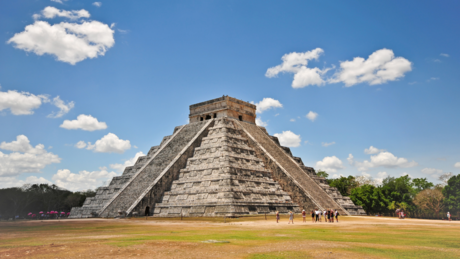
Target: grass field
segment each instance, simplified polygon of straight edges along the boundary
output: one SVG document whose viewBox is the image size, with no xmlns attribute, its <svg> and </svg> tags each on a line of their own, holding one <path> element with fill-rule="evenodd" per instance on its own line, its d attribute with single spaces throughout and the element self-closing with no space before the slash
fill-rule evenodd
<svg viewBox="0 0 460 259">
<path fill-rule="evenodd" d="M 297 216 L 294 225 L 288 225 L 286 216 L 278 225 L 271 215 L 266 221 L 263 216 L 232 219 L 214 218 L 184 218 L 184 220 L 167 218 L 113 219 L 97 219 L 0 222 L 0 258 L 126 258 L 130 257 L 143 258 L 248 258 L 252 259 L 273 258 L 460 258 L 460 222 L 454 222 L 410 219 L 400 220 L 394 218 L 358 217 L 341 217 L 340 223 L 302 223 Z"/>
</svg>

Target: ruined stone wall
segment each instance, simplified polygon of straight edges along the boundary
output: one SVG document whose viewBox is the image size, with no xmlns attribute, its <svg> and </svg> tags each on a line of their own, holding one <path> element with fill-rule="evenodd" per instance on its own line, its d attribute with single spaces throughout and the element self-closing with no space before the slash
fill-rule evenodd
<svg viewBox="0 0 460 259">
<path fill-rule="evenodd" d="M 192 157 L 194 152 L 195 148 L 200 146 L 203 137 L 207 135 L 210 127 L 212 127 L 213 123 L 212 121 L 192 142 L 184 148 L 182 153 L 178 154 L 179 157 L 174 162 L 165 173 L 158 177 L 159 178 L 153 185 L 146 195 L 142 199 L 135 207 L 131 212 L 136 212 L 140 215 L 144 215 L 146 212 L 146 207 L 149 207 L 148 211 L 149 215 L 153 215 L 153 212 L 155 208 L 155 204 L 161 202 L 164 192 L 170 190 L 173 181 L 177 179 L 181 169 L 185 168 L 187 163 L 188 158 Z"/>
<path fill-rule="evenodd" d="M 155 180 L 189 142 L 209 121 L 204 121 L 202 122 L 192 123 L 184 126 L 180 129 L 162 145 L 160 149 L 132 178 L 115 197 L 113 197 L 103 209 L 99 216 L 103 217 L 110 216 L 117 216 L 119 211 L 127 211 L 133 204 L 137 200 L 142 198 L 143 194 Z"/>
</svg>

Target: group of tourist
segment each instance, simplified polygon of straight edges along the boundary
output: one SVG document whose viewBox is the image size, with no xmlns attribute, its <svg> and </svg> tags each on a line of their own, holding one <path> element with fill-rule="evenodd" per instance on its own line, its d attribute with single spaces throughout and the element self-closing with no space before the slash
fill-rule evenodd
<svg viewBox="0 0 460 259">
<path fill-rule="evenodd" d="M 339 213 L 337 210 L 331 209 L 323 210 L 323 211 L 316 208 L 316 209 L 311 211 L 312 223 L 321 222 L 324 217 L 324 222 L 334 223 L 334 218 L 337 223 L 339 222 L 338 219 Z M 288 224 L 294 224 L 294 212 L 290 211 L 289 212 L 289 219 Z M 306 223 L 306 218 L 307 212 L 304 210 L 302 210 L 302 214 L 303 222 Z M 279 223 L 280 217 L 279 211 L 276 211 L 276 222 Z"/>
</svg>

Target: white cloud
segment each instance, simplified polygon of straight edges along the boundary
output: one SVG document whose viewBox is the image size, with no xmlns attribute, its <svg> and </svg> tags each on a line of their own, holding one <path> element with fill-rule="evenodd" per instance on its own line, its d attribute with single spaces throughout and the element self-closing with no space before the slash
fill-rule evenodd
<svg viewBox="0 0 460 259">
<path fill-rule="evenodd" d="M 56 17 L 62 17 L 74 20 L 81 18 L 89 18 L 90 16 L 89 12 L 83 9 L 79 10 L 65 11 L 67 10 L 60 10 L 54 7 L 49 6 L 44 8 L 41 12 L 41 14 L 37 14 L 33 15 L 34 20 L 35 19 L 44 18 L 48 19 L 52 19 Z"/>
<path fill-rule="evenodd" d="M 129 140 L 125 140 L 119 139 L 116 135 L 112 133 L 109 133 L 103 137 L 99 140 L 96 141 L 94 145 L 89 142 L 88 143 L 87 149 L 90 150 L 94 150 L 95 152 L 108 153 L 123 153 L 127 150 L 131 148 L 131 145 Z"/>
<path fill-rule="evenodd" d="M 76 145 L 75 143 L 75 147 L 79 149 L 82 149 L 86 147 L 87 146 L 86 142 L 82 141 L 79 141 Z"/>
<path fill-rule="evenodd" d="M 288 54 L 285 54 L 282 58 L 283 63 L 277 66 L 267 69 L 265 76 L 269 78 L 276 77 L 280 73 L 294 73 L 294 78 L 292 84 L 292 88 L 302 88 L 311 85 L 316 85 L 320 86 L 326 84 L 322 77 L 329 69 L 322 70 L 316 67 L 314 68 L 308 68 L 307 65 L 309 60 L 317 60 L 324 51 L 320 48 L 316 48 L 316 49 L 302 53 L 293 52 Z"/>
<path fill-rule="evenodd" d="M 297 120 L 293 119 L 290 119 L 290 122 L 295 122 Z"/>
<path fill-rule="evenodd" d="M 79 174 L 73 173 L 67 169 L 58 170 L 56 174 L 51 178 L 58 186 L 74 191 L 90 189 L 95 189 L 103 184 L 103 182 L 109 180 L 118 174 L 112 171 L 108 172 L 106 167 L 101 167 L 98 171 L 94 171 L 90 172 L 85 170 L 78 173 Z"/>
<path fill-rule="evenodd" d="M 348 157 L 347 158 L 348 163 L 351 165 L 355 164 L 354 163 L 354 158 L 352 154 L 350 153 Z"/>
<path fill-rule="evenodd" d="M 387 177 L 388 177 L 388 176 L 387 172 L 378 172 L 377 174 L 377 178 L 375 178 L 375 183 L 379 185 L 381 185 L 382 184 L 384 179 Z"/>
<path fill-rule="evenodd" d="M 460 168 L 460 162 L 458 162 L 454 164 L 454 167 L 459 168 Z"/>
<path fill-rule="evenodd" d="M 318 116 L 318 113 L 312 111 L 308 111 L 310 112 L 306 115 L 306 119 L 307 118 L 313 122 L 314 121 L 315 121 Z"/>
<path fill-rule="evenodd" d="M 267 122 L 261 121 L 263 120 L 259 117 L 257 117 L 256 120 L 256 125 L 259 126 L 265 127 L 268 126 L 268 120 Z"/>
<path fill-rule="evenodd" d="M 325 157 L 322 161 L 318 161 L 316 164 L 315 168 L 318 170 L 323 170 L 327 172 L 328 173 L 333 173 L 338 172 L 336 171 L 344 168 L 343 164 L 341 160 L 335 156 L 330 156 L 332 157 Z"/>
<path fill-rule="evenodd" d="M 276 136 L 280 142 L 280 143 L 282 146 L 291 147 L 296 147 L 300 146 L 301 140 L 301 139 L 300 135 L 297 135 L 290 131 L 283 131 L 282 133 L 278 133 L 274 134 L 275 138 Z"/>
<path fill-rule="evenodd" d="M 58 3 L 63 4 L 63 1 L 69 1 L 67 0 L 52 0 L 50 1 Z"/>
<path fill-rule="evenodd" d="M 86 115 L 82 114 L 78 116 L 76 120 L 65 120 L 59 127 L 64 128 L 70 130 L 79 129 L 83 130 L 88 131 L 102 130 L 107 128 L 107 124 L 104 122 L 100 122 L 95 118 L 90 115 Z"/>
<path fill-rule="evenodd" d="M 257 113 L 263 113 L 263 112 L 272 108 L 282 108 L 283 106 L 279 101 L 272 98 L 263 98 L 263 100 L 258 103 L 254 103 L 257 107 Z"/>
<path fill-rule="evenodd" d="M 405 168 L 417 166 L 419 164 L 414 161 L 409 162 L 407 158 L 399 158 L 395 156 L 391 153 L 386 151 L 383 151 L 370 157 L 370 161 L 366 160 L 362 162 L 354 161 L 355 166 L 358 167 L 358 171 L 366 171 L 371 168 L 381 167 L 394 168 Z"/>
<path fill-rule="evenodd" d="M 428 168 L 424 168 L 420 171 L 423 173 L 431 176 L 437 178 L 441 175 L 442 175 L 443 171 L 442 169 Z"/>
<path fill-rule="evenodd" d="M 96 21 L 85 21 L 77 23 L 73 23 L 63 22 L 51 25 L 45 21 L 35 21 L 34 24 L 27 25 L 24 31 L 16 34 L 6 42 L 14 44 L 14 47 L 28 52 L 32 52 L 38 55 L 48 54 L 53 55 L 60 61 L 69 63 L 73 65 L 88 58 L 95 58 L 99 56 L 103 56 L 107 50 L 113 46 L 115 42 L 113 37 L 114 31 L 106 24 Z M 89 17 L 89 13 L 85 10 L 73 11 L 61 11 L 53 7 L 47 7 L 43 10 L 41 15 L 34 15 L 35 18 L 45 17 L 50 18 L 57 16 L 73 19 Z"/>
<path fill-rule="evenodd" d="M 325 143 L 327 142 L 322 142 L 322 144 L 321 145 L 325 147 L 327 147 L 335 144 L 335 142 Z"/>
<path fill-rule="evenodd" d="M 67 104 L 63 101 L 61 100 L 59 96 L 58 96 L 53 99 L 52 104 L 56 106 L 56 107 L 60 109 L 59 112 L 53 112 L 52 114 L 48 115 L 48 117 L 53 118 L 59 118 L 68 113 L 74 106 L 75 105 L 73 101 L 68 102 Z"/>
<path fill-rule="evenodd" d="M 30 115 L 35 112 L 32 110 L 39 108 L 42 103 L 50 102 L 46 95 L 36 95 L 26 92 L 18 92 L 13 90 L 9 90 L 5 92 L 0 91 L 0 111 L 6 109 L 10 109 L 11 113 L 15 115 Z"/>
<path fill-rule="evenodd" d="M 371 146 L 367 149 L 367 148 L 363 151 L 367 154 L 375 154 L 385 151 L 384 149 L 379 149 L 375 147 Z"/>
<path fill-rule="evenodd" d="M 126 167 L 134 165 L 138 158 L 146 155 L 142 152 L 137 152 L 133 158 L 127 160 L 122 164 L 110 164 L 110 168 L 114 169 L 119 172 L 123 172 Z"/>
<path fill-rule="evenodd" d="M 443 53 L 441 53 L 440 56 L 447 57 L 449 57 L 449 54 Z"/>
<path fill-rule="evenodd" d="M 52 184 L 52 182 L 51 182 L 46 179 L 42 177 L 33 176 L 29 176 L 24 180 L 20 180 L 15 177 L 0 177 L 0 188 L 19 187 L 23 186 L 25 184 L 39 184 L 43 183 Z"/>
<path fill-rule="evenodd" d="M 60 163 L 61 157 L 50 152 L 47 152 L 43 144 L 39 144 L 34 147 L 30 145 L 29 139 L 23 135 L 17 135 L 16 141 L 8 142 L 2 142 L 0 145 L 0 149 L 7 150 L 12 152 L 7 154 L 0 151 L 0 176 L 12 176 L 19 175 L 23 173 L 27 173 L 38 172 L 49 164 L 56 163 Z"/>
<path fill-rule="evenodd" d="M 426 81 L 428 82 L 438 80 L 439 80 L 439 77 L 431 77 L 431 78 Z"/>
<path fill-rule="evenodd" d="M 383 84 L 389 81 L 393 81 L 404 76 L 405 73 L 412 70 L 411 62 L 404 58 L 400 57 L 395 57 L 393 51 L 388 49 L 380 49 L 370 55 L 367 60 L 360 57 L 356 57 L 351 61 L 344 61 L 340 63 L 340 69 L 329 82 L 334 83 L 343 82 L 347 88 L 359 83 L 367 82 L 371 85 Z"/>
<path fill-rule="evenodd" d="M 102 3 L 100 2 L 95 2 L 91 5 L 93 5 L 97 7 L 101 7 L 102 5 Z"/>
</svg>

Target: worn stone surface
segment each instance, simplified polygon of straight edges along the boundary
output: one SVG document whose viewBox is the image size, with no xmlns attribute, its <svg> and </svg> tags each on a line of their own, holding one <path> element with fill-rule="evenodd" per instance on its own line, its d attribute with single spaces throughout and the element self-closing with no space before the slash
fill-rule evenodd
<svg viewBox="0 0 460 259">
<path fill-rule="evenodd" d="M 289 148 L 281 146 L 277 138 L 269 135 L 265 128 L 255 126 L 255 105 L 227 96 L 190 106 L 190 123 L 184 126 L 179 126 L 174 129 L 173 135 L 164 137 L 160 145 L 152 147 L 146 156 L 139 157 L 134 165 L 126 168 L 121 176 L 114 177 L 108 186 L 98 188 L 95 197 L 87 198 L 82 208 L 72 208 L 70 218 L 89 217 L 111 217 L 136 213 L 140 215 L 152 215 L 161 217 L 184 216 L 234 216 L 248 214 L 273 213 L 277 210 L 284 214 L 291 210 L 298 212 L 302 209 L 310 210 L 315 208 L 328 209 L 338 209 L 342 215 L 353 215 L 366 214 L 360 206 L 354 205 L 350 198 L 341 196 L 337 189 L 329 186 L 324 178 L 318 177 L 314 169 L 304 165 L 301 158 L 293 156 Z"/>
<path fill-rule="evenodd" d="M 201 146 L 196 148 L 192 157 L 188 159 L 186 168 L 181 170 L 178 179 L 172 182 L 171 190 L 164 193 L 160 203 L 155 204 L 154 215 L 163 217 L 180 216 L 233 216 L 251 214 L 273 213 L 277 210 L 285 214 L 289 210 L 300 212 L 297 204 L 293 203 L 289 194 L 282 190 L 279 184 L 272 179 L 270 170 L 268 170 L 262 160 L 258 158 L 255 151 L 248 144 L 248 139 L 241 135 L 242 131 L 236 128 L 233 119 L 225 118 L 215 119 L 214 126 L 210 128 L 207 136 L 202 139 Z"/>
</svg>

